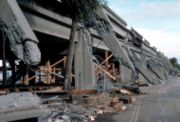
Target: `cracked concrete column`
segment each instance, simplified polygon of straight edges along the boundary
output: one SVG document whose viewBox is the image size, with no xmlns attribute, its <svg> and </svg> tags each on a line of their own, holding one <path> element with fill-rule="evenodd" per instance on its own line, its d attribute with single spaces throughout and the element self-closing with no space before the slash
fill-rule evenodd
<svg viewBox="0 0 180 122">
<path fill-rule="evenodd" d="M 75 78 L 75 85 L 76 89 L 81 90 L 90 90 L 94 89 L 95 85 L 95 79 L 94 68 L 92 59 L 92 55 L 91 51 L 92 51 L 90 44 L 89 46 L 89 41 L 91 41 L 91 36 L 89 32 L 82 27 L 81 26 L 78 30 L 77 35 L 77 40 L 78 40 L 75 47 L 75 55 L 74 60 L 75 60 L 74 64 Z"/>
</svg>

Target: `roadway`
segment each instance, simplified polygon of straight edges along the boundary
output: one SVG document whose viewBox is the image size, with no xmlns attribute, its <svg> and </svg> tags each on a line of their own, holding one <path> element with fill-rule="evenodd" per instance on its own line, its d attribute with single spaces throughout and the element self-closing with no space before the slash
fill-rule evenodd
<svg viewBox="0 0 180 122">
<path fill-rule="evenodd" d="M 129 105 L 127 110 L 122 112 L 111 114 L 107 114 L 99 117 L 96 121 L 99 122 L 180 122 L 180 76 L 179 78 L 175 77 L 176 78 L 170 78 L 170 80 L 167 85 L 165 85 L 151 86 L 146 88 L 142 88 L 142 90 L 146 92 L 148 94 L 140 96 L 137 97 L 138 101 L 138 103 L 137 104 Z"/>
</svg>

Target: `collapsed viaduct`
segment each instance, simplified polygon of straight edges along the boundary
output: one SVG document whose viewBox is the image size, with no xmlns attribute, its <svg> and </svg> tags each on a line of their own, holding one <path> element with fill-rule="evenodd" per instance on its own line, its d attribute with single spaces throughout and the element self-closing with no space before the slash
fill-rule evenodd
<svg viewBox="0 0 180 122">
<path fill-rule="evenodd" d="M 141 81 L 152 84 L 157 84 L 165 82 L 172 73 L 174 69 L 166 56 L 162 53 L 158 51 L 155 47 L 151 47 L 149 42 L 145 40 L 143 36 L 134 29 L 127 29 L 127 23 L 107 6 L 104 6 L 98 10 L 99 16 L 109 22 L 112 29 L 112 33 L 104 33 L 101 35 L 95 30 L 91 28 L 87 31 L 83 26 L 79 25 L 77 32 L 74 60 L 72 79 L 76 89 L 80 89 L 84 90 L 96 88 L 96 82 L 102 75 L 109 81 L 119 81 L 124 83 L 128 83 L 136 81 Z M 48 0 L 19 0 L 15 1 L 5 0 L 1 0 L 3 1 L 0 8 L 9 9 L 13 10 L 6 13 L 0 12 L 0 19 L 7 25 L 14 23 L 20 24 L 21 29 L 25 30 L 23 34 L 27 32 L 30 39 L 38 43 L 38 47 L 41 53 L 41 61 L 39 65 L 40 69 L 46 69 L 42 71 L 44 75 L 41 79 L 44 83 L 51 84 L 62 78 L 58 73 L 65 69 L 70 34 L 72 21 L 68 16 L 63 5 L 59 1 L 53 0 L 48 2 Z M 26 78 L 22 83 L 28 84 L 33 78 L 27 77 L 28 72 L 27 71 Z M 35 77 L 39 75 L 37 71 L 35 71 Z M 21 25 L 23 23 L 29 24 L 24 26 Z M 26 30 L 28 27 L 30 35 Z M 30 50 L 34 53 L 36 53 L 35 50 Z M 9 13 L 12 17 L 7 17 Z M 37 78 L 35 81 L 41 80 Z M 16 12 L 21 10 L 21 13 Z M 58 70 L 58 68 L 63 68 Z"/>
</svg>

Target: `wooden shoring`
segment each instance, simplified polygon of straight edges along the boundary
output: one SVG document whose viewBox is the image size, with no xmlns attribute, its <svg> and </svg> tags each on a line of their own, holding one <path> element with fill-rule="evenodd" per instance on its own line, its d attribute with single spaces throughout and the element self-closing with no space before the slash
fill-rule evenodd
<svg viewBox="0 0 180 122">
<path fill-rule="evenodd" d="M 64 56 L 64 62 L 63 60 L 64 67 L 62 68 L 65 68 L 67 64 L 67 56 Z"/>
<path fill-rule="evenodd" d="M 25 69 L 26 67 L 25 75 L 23 77 L 23 83 L 27 85 L 28 83 L 29 82 L 25 82 L 29 79 L 28 66 L 27 64 L 26 66 Z"/>
<path fill-rule="evenodd" d="M 62 61 L 63 63 L 66 58 L 65 56 L 64 58 L 58 61 L 51 65 L 51 68 L 57 65 L 58 64 L 62 63 Z"/>
<path fill-rule="evenodd" d="M 112 54 L 110 55 L 98 66 L 102 67 L 103 64 L 113 56 Z M 94 69 L 97 70 L 97 68 Z"/>
<path fill-rule="evenodd" d="M 41 66 L 39 70 L 37 71 L 43 71 L 58 77 L 63 78 L 65 78 L 63 76 L 59 75 L 53 71 L 57 71 L 61 69 L 57 68 L 52 68 L 59 64 L 63 62 L 65 62 L 63 61 L 67 58 L 65 56 L 64 58 L 58 61 L 51 65 L 50 64 L 46 66 Z M 28 83 L 29 81 L 37 78 L 35 74 L 34 76 L 33 76 L 29 78 L 24 80 L 24 83 Z"/>
<path fill-rule="evenodd" d="M 113 55 L 112 54 L 108 56 L 100 65 L 102 65 L 107 62 L 108 62 L 108 61 Z"/>
<path fill-rule="evenodd" d="M 116 76 L 116 70 L 114 62 L 112 65 L 112 72 L 113 76 Z"/>
<path fill-rule="evenodd" d="M 108 71 L 109 59 L 105 61 L 105 66 Z M 108 57 L 108 52 L 109 51 L 105 50 L 105 59 L 109 58 Z"/>
<path fill-rule="evenodd" d="M 50 84 L 51 78 L 51 73 L 50 75 L 51 69 L 50 61 L 49 59 L 46 63 L 46 72 L 45 70 L 46 76 L 46 83 L 49 84 Z"/>
<path fill-rule="evenodd" d="M 117 78 L 112 75 L 107 71 L 99 65 L 95 64 L 97 67 L 99 69 L 104 72 L 107 76 L 114 80 L 117 80 L 115 79 Z"/>
<path fill-rule="evenodd" d="M 35 79 L 37 77 L 35 75 L 31 77 L 24 81 L 26 83 L 27 83 L 31 80 Z"/>
</svg>

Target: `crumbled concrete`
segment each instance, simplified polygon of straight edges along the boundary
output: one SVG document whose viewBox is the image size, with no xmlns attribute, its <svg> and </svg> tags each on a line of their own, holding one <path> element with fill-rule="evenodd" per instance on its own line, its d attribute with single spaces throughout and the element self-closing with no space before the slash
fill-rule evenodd
<svg viewBox="0 0 180 122">
<path fill-rule="evenodd" d="M 23 92 L 19 93 L 11 93 L 7 95 L 0 96 L 0 112 L 4 112 L 17 110 L 31 108 L 35 108 L 39 107 L 41 103 L 41 99 L 37 96 L 32 94 L 33 93 L 27 92 Z"/>
</svg>

